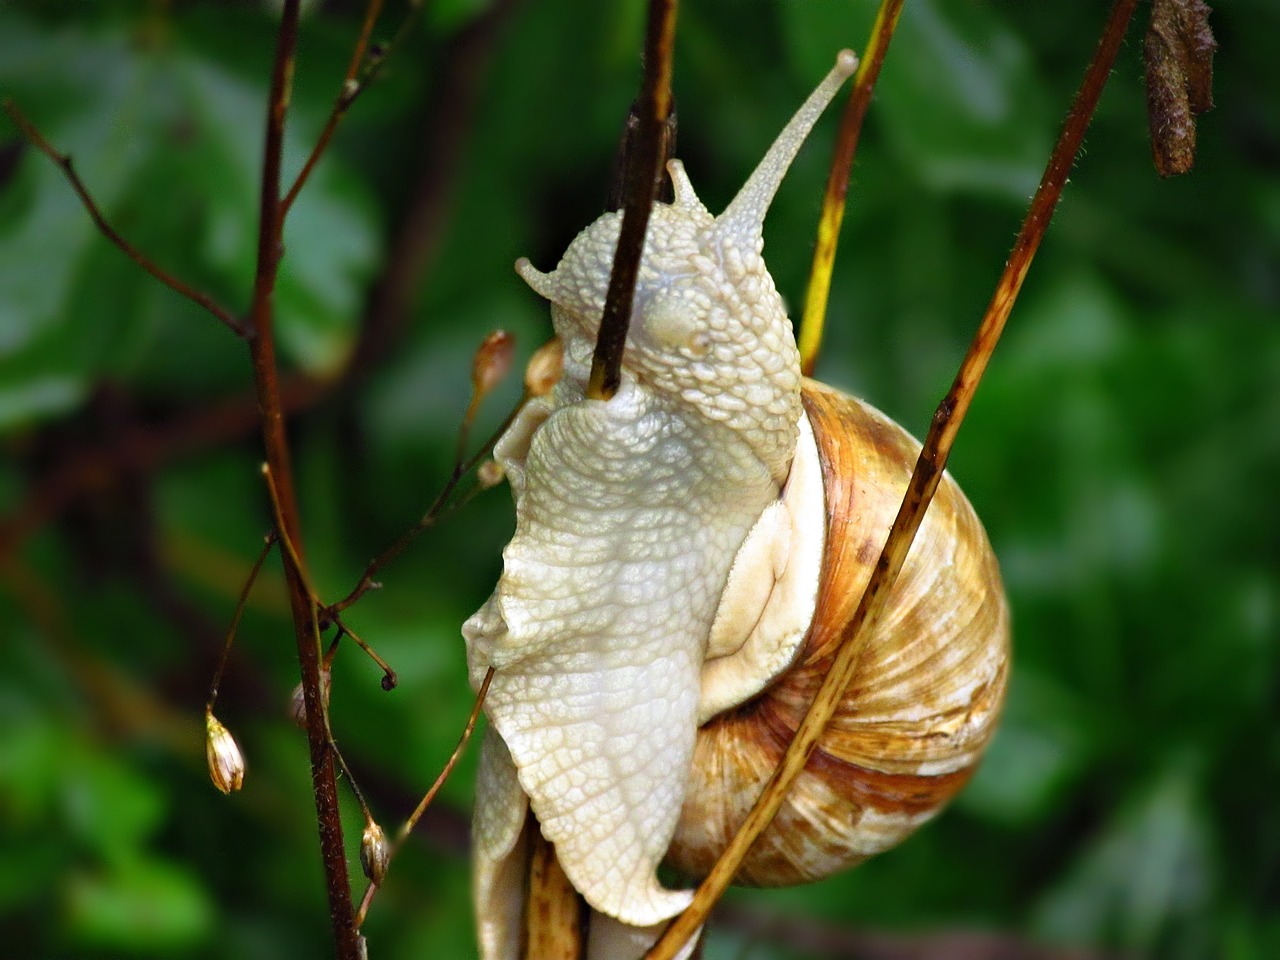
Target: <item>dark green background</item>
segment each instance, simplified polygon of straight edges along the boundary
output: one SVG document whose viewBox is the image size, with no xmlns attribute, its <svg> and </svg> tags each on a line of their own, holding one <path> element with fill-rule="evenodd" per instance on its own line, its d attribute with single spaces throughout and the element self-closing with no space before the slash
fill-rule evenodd
<svg viewBox="0 0 1280 960">
<path fill-rule="evenodd" d="M 1171 959 L 1280 957 L 1280 726 L 1277 715 L 1280 219 L 1280 10 L 1272 0 L 1233 0 L 1218 9 L 1218 107 L 1202 120 L 1200 164 L 1190 177 L 1161 183 L 1150 164 L 1135 24 L 1076 172 L 951 461 L 1000 554 L 1014 609 L 1016 661 L 1004 724 L 978 776 L 949 812 L 899 849 L 818 887 L 732 896 L 754 918 L 784 917 L 802 932 L 886 932 L 906 956 L 954 956 L 956 930 Z M 57 169 L 0 124 L 0 652 L 0 953 L 7 957 L 319 957 L 330 949 L 303 740 L 282 714 L 297 672 L 277 560 L 253 596 L 218 710 L 249 755 L 245 790 L 227 800 L 207 782 L 199 718 L 220 639 L 268 522 L 253 431 L 218 411 L 250 390 L 247 350 L 223 328 L 143 274 L 97 234 Z M 520 2 L 459 92 L 442 81 L 490 6 L 481 0 L 435 2 L 349 119 L 289 220 L 279 296 L 280 347 L 289 368 L 331 380 L 345 367 L 413 196 L 439 190 L 405 326 L 352 378 L 292 421 L 308 559 L 327 598 L 342 594 L 369 558 L 421 513 L 447 473 L 474 346 L 495 326 L 517 332 L 523 357 L 549 333 L 545 309 L 510 271 L 519 254 L 548 270 L 573 234 L 601 211 L 615 139 L 638 80 L 642 3 Z M 820 377 L 860 393 L 921 434 L 981 314 L 1106 11 L 1105 4 L 909 0 L 870 113 L 850 195 Z M 9 3 L 0 4 L 0 85 L 76 163 L 113 222 L 158 260 L 242 311 L 253 267 L 258 167 L 274 20 L 258 3 Z M 370 662 L 344 649 L 335 671 L 332 725 L 386 827 L 398 822 L 446 758 L 470 705 L 458 626 L 492 588 L 510 521 L 509 498 L 498 489 L 423 538 L 350 619 L 400 672 L 400 689 L 386 695 Z M 719 210 L 842 45 L 861 47 L 875 9 L 870 0 L 685 0 L 675 72 L 683 158 L 705 202 Z M 366 930 L 378 960 L 471 954 L 464 836 L 472 767 L 469 757 L 378 898 Z M 285 168 L 295 172 L 324 119 L 350 52 L 361 4 L 311 4 L 301 41 Z M 799 304 L 834 123 L 827 117 L 787 181 L 767 225 L 766 258 L 788 302 Z M 708 958 L 824 956 L 745 934 L 740 914 L 712 931 Z M 483 411 L 482 427 L 496 425 L 518 389 L 515 379 Z M 407 9 L 392 1 L 378 35 L 389 37 Z M 56 477 L 80 491 L 46 511 Z"/>
</svg>

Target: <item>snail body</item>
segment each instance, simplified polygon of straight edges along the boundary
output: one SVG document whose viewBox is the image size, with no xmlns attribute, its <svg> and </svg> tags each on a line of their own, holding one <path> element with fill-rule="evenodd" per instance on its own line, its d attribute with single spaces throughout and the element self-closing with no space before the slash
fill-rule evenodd
<svg viewBox="0 0 1280 960">
<path fill-rule="evenodd" d="M 473 686 L 492 668 L 473 828 L 474 892 L 483 960 L 518 957 L 529 809 L 569 879 L 593 910 L 588 950 L 593 960 L 639 956 L 650 933 L 689 904 L 691 891 L 664 889 L 655 874 L 664 858 L 692 877 L 706 871 L 770 775 L 841 637 L 902 495 L 918 444 L 867 405 L 801 377 L 791 325 L 761 256 L 763 217 L 784 173 L 819 114 L 857 63 L 848 51 L 792 120 L 733 202 L 717 217 L 703 207 L 678 161 L 669 164 L 676 200 L 653 208 L 641 262 L 619 391 L 607 401 L 586 398 L 585 387 L 620 224 L 619 214 L 605 214 L 576 238 L 555 270 L 544 275 L 522 260 L 516 270 L 552 307 L 552 321 L 564 352 L 564 374 L 551 393 L 528 401 L 494 449 L 516 502 L 516 527 L 495 593 L 463 626 Z M 991 733 L 1004 687 L 1008 621 L 995 560 L 971 508 L 950 479 L 945 480 L 844 703 L 787 807 L 740 874 L 744 883 L 790 883 L 822 876 L 895 843 L 957 791 Z"/>
</svg>

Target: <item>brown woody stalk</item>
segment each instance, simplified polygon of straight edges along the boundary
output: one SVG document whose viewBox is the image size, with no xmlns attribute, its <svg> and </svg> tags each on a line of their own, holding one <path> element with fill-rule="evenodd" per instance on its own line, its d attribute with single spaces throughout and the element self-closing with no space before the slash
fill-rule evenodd
<svg viewBox="0 0 1280 960">
<path fill-rule="evenodd" d="M 826 185 L 800 331 L 799 347 L 802 374 L 812 376 L 821 343 L 836 252 L 853 162 L 870 99 L 905 0 L 882 0 L 865 50 L 843 113 Z"/>
<path fill-rule="evenodd" d="M 280 195 L 280 171 L 285 119 L 289 101 L 297 38 L 300 0 L 284 0 L 270 83 L 264 147 L 257 258 L 251 314 L 254 336 L 249 343 L 266 460 L 279 498 L 279 537 L 300 553 L 302 549 L 289 449 L 285 433 L 274 341 L 274 292 L 282 248 L 283 213 Z M 284 568 L 294 625 L 306 714 L 314 797 L 336 954 L 339 960 L 359 960 L 361 949 L 356 929 L 344 845 L 333 757 L 330 750 L 322 692 L 319 642 L 313 625 L 314 607 L 297 565 L 286 561 Z"/>
<path fill-rule="evenodd" d="M 620 386 L 620 368 L 631 316 L 632 304 L 646 230 L 662 172 L 662 132 L 671 110 L 671 83 L 677 0 L 650 0 L 644 55 L 644 78 L 640 97 L 639 122 L 634 160 L 629 170 L 633 181 L 628 185 L 619 236 L 586 392 L 587 398 L 608 400 Z"/>
<path fill-rule="evenodd" d="M 646 960 L 670 960 L 703 923 L 731 880 L 750 847 L 775 816 L 796 776 L 802 771 L 841 696 L 855 674 L 866 639 L 884 605 L 943 472 L 958 431 L 1055 208 L 1117 54 L 1137 0 L 1116 0 L 1097 48 L 1076 96 L 989 306 L 951 388 L 936 411 L 904 499 L 858 608 L 843 633 L 841 649 L 778 767 L 745 822 L 698 889 L 690 907 L 674 920 L 648 955 Z"/>
</svg>

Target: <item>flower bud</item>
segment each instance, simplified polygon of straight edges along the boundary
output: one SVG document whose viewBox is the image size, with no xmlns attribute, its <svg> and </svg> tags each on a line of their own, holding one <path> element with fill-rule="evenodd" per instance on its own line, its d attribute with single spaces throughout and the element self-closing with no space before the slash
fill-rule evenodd
<svg viewBox="0 0 1280 960">
<path fill-rule="evenodd" d="M 475 354 L 472 372 L 472 386 L 477 397 L 487 394 L 509 371 L 514 357 L 515 339 L 513 335 L 503 330 L 496 330 L 488 335 Z"/>
<path fill-rule="evenodd" d="M 307 714 L 303 687 L 301 682 L 294 687 L 289 700 L 289 715 L 300 729 L 305 731 L 307 727 Z M 331 667 L 322 663 L 320 669 L 320 681 L 322 698 L 326 708 L 328 707 L 332 681 Z"/>
<path fill-rule="evenodd" d="M 541 397 L 554 388 L 561 376 L 563 369 L 563 348 L 558 338 L 553 338 L 535 351 L 527 364 L 525 374 L 525 388 L 530 397 Z"/>
<path fill-rule="evenodd" d="M 368 819 L 363 832 L 360 850 L 360 859 L 363 871 L 368 879 L 375 885 L 380 885 L 384 879 L 390 856 L 388 845 L 381 827 L 373 819 Z"/>
<path fill-rule="evenodd" d="M 206 754 L 210 775 L 214 785 L 225 794 L 240 790 L 243 784 L 246 766 L 241 752 L 234 738 L 226 727 L 212 715 L 211 710 L 206 710 Z"/>
</svg>

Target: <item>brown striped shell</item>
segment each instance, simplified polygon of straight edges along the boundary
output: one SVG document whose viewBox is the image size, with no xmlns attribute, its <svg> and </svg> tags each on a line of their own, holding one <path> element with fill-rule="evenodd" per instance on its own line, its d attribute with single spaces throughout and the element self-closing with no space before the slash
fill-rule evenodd
<svg viewBox="0 0 1280 960">
<path fill-rule="evenodd" d="M 737 877 L 738 882 L 768 887 L 818 880 L 892 846 L 939 811 L 969 778 L 995 727 L 1006 687 L 1009 649 L 1008 609 L 994 553 L 972 507 L 949 475 L 944 478 L 838 711 L 775 821 L 757 841 Z M 868 405 L 814 381 L 804 381 L 803 399 L 817 442 L 823 477 L 827 523 L 817 611 L 796 660 L 780 679 L 746 703 L 710 719 L 698 733 L 690 786 L 667 860 L 693 878 L 705 875 L 747 814 L 782 755 L 829 666 L 876 561 L 907 484 L 921 445 L 895 423 Z"/>
</svg>

